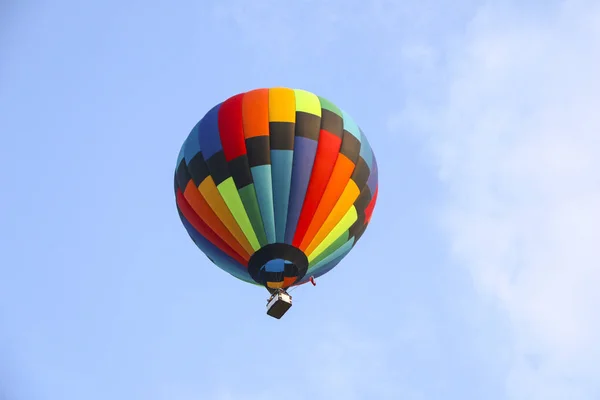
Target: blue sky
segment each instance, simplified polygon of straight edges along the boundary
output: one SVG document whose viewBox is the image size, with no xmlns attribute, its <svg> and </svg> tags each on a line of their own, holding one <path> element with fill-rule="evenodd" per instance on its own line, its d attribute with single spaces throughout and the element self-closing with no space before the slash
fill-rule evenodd
<svg viewBox="0 0 600 400">
<path fill-rule="evenodd" d="M 0 202 L 0 400 L 139 399 L 143 400 L 266 399 L 382 399 L 591 400 L 600 398 L 600 307 L 598 245 L 600 218 L 600 79 L 600 6 L 593 0 L 519 2 L 447 1 L 324 1 L 233 0 L 193 2 L 27 2 L 4 4 L 0 26 L 0 152 L 3 195 Z M 350 113 L 366 133 L 379 162 L 380 194 L 372 222 L 358 245 L 338 267 L 312 285 L 294 291 L 294 306 L 282 321 L 265 316 L 266 291 L 234 279 L 211 264 L 190 241 L 176 214 L 171 178 L 179 148 L 187 133 L 210 107 L 233 94 L 258 87 L 279 85 L 307 89 L 332 100 Z"/>
</svg>

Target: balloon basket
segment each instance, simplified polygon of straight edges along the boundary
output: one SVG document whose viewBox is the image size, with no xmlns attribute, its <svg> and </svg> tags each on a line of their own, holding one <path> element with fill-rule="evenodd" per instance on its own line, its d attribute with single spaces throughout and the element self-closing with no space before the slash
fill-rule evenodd
<svg viewBox="0 0 600 400">
<path fill-rule="evenodd" d="M 284 290 L 280 289 L 274 293 L 269 299 L 267 303 L 267 314 L 272 317 L 279 319 L 291 308 L 292 304 L 292 297 Z"/>
</svg>

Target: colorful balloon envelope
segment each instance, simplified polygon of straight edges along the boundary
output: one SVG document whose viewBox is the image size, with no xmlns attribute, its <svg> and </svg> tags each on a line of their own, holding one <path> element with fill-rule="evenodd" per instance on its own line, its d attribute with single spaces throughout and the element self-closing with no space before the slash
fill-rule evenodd
<svg viewBox="0 0 600 400">
<path fill-rule="evenodd" d="M 174 181 L 177 208 L 182 222 L 190 237 L 215 265 L 243 281 L 264 286 L 271 292 L 302 284 L 331 270 L 350 252 L 369 224 L 376 202 L 378 191 L 378 174 L 376 160 L 365 134 L 350 116 L 331 102 L 308 91 L 278 87 L 253 90 L 238 94 L 213 107 L 194 127 L 183 144 L 178 157 Z"/>
</svg>

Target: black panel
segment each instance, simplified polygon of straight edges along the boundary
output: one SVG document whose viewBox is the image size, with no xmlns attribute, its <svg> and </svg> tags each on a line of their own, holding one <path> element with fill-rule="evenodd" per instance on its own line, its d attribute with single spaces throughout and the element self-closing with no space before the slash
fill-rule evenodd
<svg viewBox="0 0 600 400">
<path fill-rule="evenodd" d="M 270 164 L 270 136 L 259 136 L 246 139 L 246 145 L 249 163 L 250 167 Z"/>
<path fill-rule="evenodd" d="M 304 112 L 297 112 L 296 114 L 295 135 L 299 137 L 303 137 L 318 141 L 320 131 L 321 127 L 321 118 L 316 115 Z"/>
<path fill-rule="evenodd" d="M 357 185 L 360 190 L 365 186 L 367 181 L 370 174 L 370 170 L 364 159 L 360 156 L 359 158 L 351 178 Z"/>
<path fill-rule="evenodd" d="M 283 282 L 285 278 L 296 278 L 295 283 L 300 279 L 299 275 L 300 269 L 294 264 L 284 263 L 284 271 L 280 272 L 266 271 L 261 267 L 258 273 L 258 279 L 259 283 L 265 285 L 269 282 Z M 307 272 L 304 272 L 303 276 Z"/>
<path fill-rule="evenodd" d="M 225 157 L 223 150 L 221 150 L 209 158 L 207 163 L 210 174 L 214 181 L 217 186 L 231 176 L 229 171 L 228 164 Z"/>
<path fill-rule="evenodd" d="M 270 138 L 270 148 L 273 150 L 293 150 L 294 141 L 295 125 L 294 123 L 286 122 L 269 122 Z"/>
<path fill-rule="evenodd" d="M 364 213 L 372 198 L 372 195 L 369 187 L 365 185 L 363 189 L 360 193 L 358 197 L 354 203 L 354 205 L 359 215 Z"/>
<path fill-rule="evenodd" d="M 265 246 L 254 253 L 251 257 L 248 263 L 248 271 L 253 280 L 260 284 L 265 285 L 267 280 L 274 282 L 278 282 L 282 281 L 285 274 L 290 274 L 293 268 L 297 270 L 296 275 L 290 275 L 297 277 L 296 282 L 304 277 L 307 271 L 309 262 L 304 252 L 293 246 L 283 243 L 273 243 Z M 272 277 L 277 279 L 265 279 L 268 273 L 260 269 L 268 262 L 275 259 L 283 259 L 291 262 L 294 266 L 284 267 L 284 272 L 276 273 L 277 275 Z M 281 275 L 280 280 L 279 275 Z"/>
<path fill-rule="evenodd" d="M 299 270 L 297 266 L 295 264 L 291 263 L 292 264 L 285 263 L 284 266 L 284 277 L 297 277 L 299 272 Z"/>
<path fill-rule="evenodd" d="M 188 183 L 191 179 L 191 177 L 188 171 L 187 166 L 185 162 L 185 160 L 182 160 L 179 165 L 176 172 L 176 177 L 178 184 L 178 185 L 182 192 L 185 191 L 185 187 L 186 189 Z"/>
<path fill-rule="evenodd" d="M 261 270 L 259 274 L 260 274 L 261 283 L 264 285 L 267 282 L 282 282 L 284 279 L 284 274 L 283 272 L 279 272 L 267 271 Z"/>
<path fill-rule="evenodd" d="M 247 155 L 244 154 L 234 159 L 229 162 L 229 169 L 236 185 L 238 189 L 242 188 L 252 183 L 253 179 L 251 173 Z"/>
<path fill-rule="evenodd" d="M 357 211 L 358 217 L 357 221 L 352 225 L 349 231 L 350 235 L 355 237 L 355 243 L 360 238 L 365 231 L 367 226 L 365 223 L 366 219 L 365 211 L 368 206 L 371 202 L 373 193 L 372 195 L 370 188 L 365 185 L 359 196 L 355 202 L 354 205 Z"/>
<path fill-rule="evenodd" d="M 356 243 L 362 236 L 366 230 L 368 224 L 364 224 L 359 228 L 357 229 L 355 235 L 354 234 L 355 239 L 354 243 Z"/>
<path fill-rule="evenodd" d="M 342 154 L 349 158 L 352 162 L 356 164 L 360 153 L 361 145 L 360 141 L 353 135 L 347 131 L 344 131 L 342 141 L 340 152 Z"/>
<path fill-rule="evenodd" d="M 321 125 L 321 129 L 329 132 L 341 138 L 343 133 L 343 119 L 337 114 L 326 109 L 322 109 Z"/>
<path fill-rule="evenodd" d="M 188 170 L 197 187 L 210 175 L 209 169 L 204 158 L 202 153 L 198 152 L 190 161 L 188 165 Z"/>
<path fill-rule="evenodd" d="M 357 221 L 350 227 L 349 232 L 349 236 L 352 237 L 356 237 L 356 235 L 357 235 L 364 225 L 365 219 L 364 213 L 360 214 L 359 215 Z"/>
</svg>

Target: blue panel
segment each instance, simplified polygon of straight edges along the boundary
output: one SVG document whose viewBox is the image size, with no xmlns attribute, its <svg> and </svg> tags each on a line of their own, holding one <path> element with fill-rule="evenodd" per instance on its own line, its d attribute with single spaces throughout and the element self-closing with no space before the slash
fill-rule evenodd
<svg viewBox="0 0 600 400">
<path fill-rule="evenodd" d="M 318 270 L 314 271 L 309 271 L 302 280 L 299 281 L 298 284 L 303 284 L 309 282 L 311 275 L 316 279 L 330 271 L 341 262 L 344 256 L 342 256 L 323 265 Z"/>
<path fill-rule="evenodd" d="M 358 126 L 352 118 L 352 117 L 342 110 L 343 120 L 343 128 L 350 133 L 360 142 L 361 142 L 361 132 Z"/>
<path fill-rule="evenodd" d="M 369 177 L 367 181 L 367 184 L 371 192 L 371 195 L 374 195 L 376 186 L 377 186 L 378 180 L 378 168 L 375 156 L 373 156 L 372 159 L 372 164 L 371 171 Z"/>
<path fill-rule="evenodd" d="M 312 266 L 310 266 L 305 276 L 299 283 L 308 282 L 311 276 L 313 276 L 316 278 L 323 275 L 328 272 L 332 269 L 352 250 L 355 239 L 351 238 L 350 240 L 341 246 L 335 251 L 323 260 Z"/>
<path fill-rule="evenodd" d="M 285 238 L 285 231 L 287 220 L 288 208 L 293 160 L 293 150 L 271 150 L 272 179 L 273 185 L 273 196 L 275 220 L 276 236 L 277 242 L 283 243 Z"/>
<path fill-rule="evenodd" d="M 285 239 L 285 243 L 291 244 L 293 239 L 305 197 L 311 174 L 317 148 L 318 142 L 307 138 L 296 136 L 294 146 L 294 153 L 291 182 Z"/>
<path fill-rule="evenodd" d="M 325 274 L 330 271 L 339 264 L 348 253 L 352 250 L 354 242 L 354 238 L 352 238 L 338 249 L 330 255 L 309 269 L 303 281 L 308 281 L 312 275 L 317 278 Z"/>
<path fill-rule="evenodd" d="M 215 265 L 239 279 L 252 283 L 254 282 L 248 273 L 246 268 L 223 252 L 203 236 L 180 214 L 180 218 L 186 230 L 199 249 L 203 252 L 212 260 Z"/>
<path fill-rule="evenodd" d="M 189 164 L 191 160 L 194 156 L 200 152 L 199 131 L 199 127 L 200 123 L 197 123 L 192 130 L 188 136 L 184 144 L 184 154 L 186 162 Z"/>
<path fill-rule="evenodd" d="M 328 263 L 323 265 L 317 270 L 313 273 L 313 275 L 315 279 L 320 277 L 324 275 L 333 269 L 342 261 L 343 257 L 343 256 L 333 260 Z"/>
<path fill-rule="evenodd" d="M 275 222 L 273 200 L 273 193 L 271 173 L 271 165 L 252 166 L 251 170 L 258 202 L 268 243 L 275 243 L 276 239 L 275 231 Z"/>
<path fill-rule="evenodd" d="M 371 168 L 372 162 L 372 150 L 367 138 L 361 131 L 361 144 L 360 155 L 365 161 L 367 165 Z"/>
<path fill-rule="evenodd" d="M 341 246 L 328 256 L 314 265 L 309 266 L 309 273 L 312 273 L 317 270 L 324 265 L 335 259 L 339 257 L 343 257 L 351 250 L 355 240 L 353 237 Z"/>
<path fill-rule="evenodd" d="M 280 259 L 273 259 L 275 260 L 271 260 L 264 265 L 265 271 L 270 272 L 284 272 L 284 260 Z"/>
<path fill-rule="evenodd" d="M 221 104 L 218 104 L 209 111 L 202 119 L 199 124 L 199 135 L 200 143 L 203 153 L 204 159 L 207 160 L 216 153 L 222 150 L 222 145 L 220 139 L 218 124 L 218 115 Z"/>
<path fill-rule="evenodd" d="M 175 167 L 175 171 L 177 171 L 177 169 L 179 166 L 181 162 L 184 158 L 184 152 L 185 142 L 184 144 L 180 149 L 177 159 L 177 163 Z"/>
</svg>

